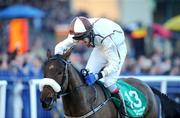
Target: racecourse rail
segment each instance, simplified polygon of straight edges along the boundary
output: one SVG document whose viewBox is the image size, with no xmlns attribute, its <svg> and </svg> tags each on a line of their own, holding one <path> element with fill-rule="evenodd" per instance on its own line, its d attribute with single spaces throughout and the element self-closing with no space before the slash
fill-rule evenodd
<svg viewBox="0 0 180 118">
<path fill-rule="evenodd" d="M 130 77 L 137 78 L 143 81 L 148 82 L 157 83 L 155 82 L 160 82 L 160 90 L 161 92 L 166 94 L 167 92 L 168 81 L 169 82 L 178 82 L 180 85 L 180 76 L 121 76 L 122 78 L 126 78 Z M 31 79 L 33 80 L 29 80 L 29 84 L 30 100 L 30 112 L 31 118 L 37 118 L 37 102 L 36 104 L 37 98 L 37 91 L 39 83 L 42 80 L 40 79 Z M 5 118 L 6 96 L 6 87 L 8 83 L 4 80 L 0 80 L 0 115 L 1 113 L 0 118 Z"/>
<path fill-rule="evenodd" d="M 6 103 L 5 105 L 6 101 L 6 91 L 7 81 L 3 80 L 1 80 L 0 83 L 0 118 L 5 118 L 5 109 Z"/>
</svg>

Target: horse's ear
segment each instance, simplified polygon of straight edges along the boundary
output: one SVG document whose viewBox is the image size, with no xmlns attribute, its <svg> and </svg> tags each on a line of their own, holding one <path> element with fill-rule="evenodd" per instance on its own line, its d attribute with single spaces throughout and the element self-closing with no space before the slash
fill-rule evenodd
<svg viewBox="0 0 180 118">
<path fill-rule="evenodd" d="M 47 52 L 47 57 L 48 59 L 52 57 L 52 55 L 50 49 L 48 49 Z"/>
<path fill-rule="evenodd" d="M 73 47 L 72 47 L 66 51 L 63 55 L 64 58 L 67 59 L 68 59 L 72 51 Z"/>
</svg>

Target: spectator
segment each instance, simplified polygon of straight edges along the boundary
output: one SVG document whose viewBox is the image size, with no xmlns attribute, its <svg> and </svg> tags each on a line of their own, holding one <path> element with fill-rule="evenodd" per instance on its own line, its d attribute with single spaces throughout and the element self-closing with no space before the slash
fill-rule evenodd
<svg viewBox="0 0 180 118">
<path fill-rule="evenodd" d="M 0 55 L 0 79 L 11 80 L 12 80 L 12 78 L 13 74 L 9 66 L 8 61 L 8 55 L 5 53 L 1 54 Z"/>
</svg>

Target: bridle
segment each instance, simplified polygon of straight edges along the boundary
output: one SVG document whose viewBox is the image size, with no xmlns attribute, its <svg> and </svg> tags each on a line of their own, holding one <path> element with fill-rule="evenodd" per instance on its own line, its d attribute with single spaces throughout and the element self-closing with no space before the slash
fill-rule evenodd
<svg viewBox="0 0 180 118">
<path fill-rule="evenodd" d="M 69 74 L 68 76 L 68 66 L 70 63 L 70 61 L 66 61 L 65 59 L 61 58 L 61 55 L 55 55 L 52 57 L 48 58 L 48 60 L 49 61 L 45 62 L 45 66 L 48 62 L 55 60 L 60 61 L 62 64 L 62 61 L 65 65 L 63 72 L 62 82 L 60 83 L 58 83 L 55 79 L 51 78 L 46 78 L 42 79 L 42 82 L 41 80 L 39 87 L 40 85 L 40 91 L 42 91 L 42 90 L 45 85 L 49 85 L 53 90 L 54 96 L 53 94 L 52 98 L 46 98 L 45 101 L 42 101 L 42 106 L 43 104 L 44 108 L 46 108 L 50 110 L 52 107 L 55 101 L 56 102 L 58 97 L 59 99 L 61 94 L 61 96 L 63 96 L 68 94 L 70 93 L 65 93 L 65 85 L 66 87 L 65 83 L 69 81 L 68 78 Z M 54 76 L 55 77 L 59 76 L 58 75 L 58 74 Z M 49 84 L 49 83 L 53 83 L 54 84 Z M 56 88 L 54 87 L 55 85 L 56 87 Z"/>
<path fill-rule="evenodd" d="M 65 88 L 64 90 L 65 86 L 65 81 L 69 81 L 69 77 L 68 79 L 69 75 L 68 70 L 68 65 L 72 63 L 69 61 L 64 60 L 66 59 L 60 58 L 60 55 L 56 55 L 52 57 L 48 60 L 57 60 L 62 62 L 66 65 L 65 66 L 64 70 L 63 73 L 64 71 L 61 84 L 57 83 L 60 85 L 61 89 L 61 91 L 57 93 L 56 94 L 57 98 L 59 98 L 61 94 L 61 96 L 63 96 L 68 94 L 70 93 L 65 93 Z"/>
<path fill-rule="evenodd" d="M 85 87 L 86 85 L 83 84 L 76 87 L 70 91 L 67 92 L 65 89 L 66 84 L 65 86 L 66 80 L 68 84 L 69 81 L 69 79 L 68 66 L 72 63 L 68 60 L 65 60 L 62 56 L 62 59 L 60 55 L 56 55 L 54 56 L 50 58 L 49 57 L 49 61 L 53 60 L 57 60 L 63 62 L 65 64 L 64 71 L 63 70 L 64 74 L 63 75 L 61 84 L 57 82 L 60 86 L 61 87 L 61 91 L 56 93 L 55 91 L 55 93 L 56 95 L 54 96 L 58 96 L 55 98 L 60 98 L 58 97 L 63 96 L 73 93 L 73 91 L 74 91 L 81 88 L 81 87 Z"/>
<path fill-rule="evenodd" d="M 74 92 L 74 91 L 83 87 L 84 87 L 88 86 L 84 84 L 77 86 L 79 87 L 76 87 L 70 91 L 69 92 L 65 92 L 67 91 L 63 88 L 66 86 L 65 84 L 67 80 L 67 84 L 69 80 L 68 65 L 72 64 L 69 62 L 71 61 L 68 61 L 63 58 L 62 59 L 60 55 L 56 55 L 54 56 L 50 58 L 49 57 L 49 61 L 53 60 L 57 60 L 63 62 L 65 65 L 63 76 L 63 80 L 62 80 L 61 84 L 57 83 L 60 85 L 61 89 L 61 91 L 59 92 L 55 92 L 55 94 L 52 99 L 51 103 L 52 105 L 55 101 L 56 103 L 57 98 L 59 98 L 61 96 L 65 96 Z M 69 116 L 65 114 L 64 117 L 69 118 L 85 118 L 90 116 L 94 114 L 98 111 L 103 107 L 105 106 L 108 101 L 110 101 L 110 98 L 107 99 L 101 103 L 96 107 L 92 109 L 92 110 L 85 114 L 81 116 L 77 117 Z M 97 96 L 97 92 L 95 87 L 93 87 L 95 91 L 95 99 Z"/>
</svg>

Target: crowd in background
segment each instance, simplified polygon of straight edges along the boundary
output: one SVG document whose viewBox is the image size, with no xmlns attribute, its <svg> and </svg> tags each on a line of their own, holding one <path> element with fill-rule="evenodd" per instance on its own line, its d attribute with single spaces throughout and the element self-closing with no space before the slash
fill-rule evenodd
<svg viewBox="0 0 180 118">
<path fill-rule="evenodd" d="M 23 89 L 19 82 L 20 81 L 27 81 L 31 79 L 43 79 L 43 64 L 46 59 L 46 51 L 49 47 L 53 53 L 54 46 L 58 42 L 55 42 L 54 29 L 56 25 L 61 24 L 68 24 L 74 16 L 81 15 L 87 16 L 87 12 L 83 12 L 72 14 L 69 10 L 69 4 L 66 0 L 61 0 L 52 2 L 48 0 L 45 2 L 42 0 L 29 0 L 28 3 L 32 5 L 45 11 L 48 15 L 43 19 L 42 24 L 42 29 L 34 32 L 32 24 L 30 24 L 29 45 L 30 48 L 28 52 L 22 55 L 16 55 L 16 52 L 11 53 L 7 52 L 7 48 L 8 42 L 7 32 L 8 22 L 4 21 L 0 21 L 0 37 L 1 35 L 0 44 L 0 80 L 5 79 L 11 81 L 16 81 L 19 88 L 17 86 L 14 93 L 17 93 Z M 176 32 L 179 35 L 175 37 L 172 31 L 172 36 L 168 38 L 153 33 L 153 28 L 150 26 L 142 26 L 145 30 L 147 34 L 142 37 L 138 38 L 133 38 L 130 34 L 131 32 L 127 31 L 127 26 L 122 26 L 125 32 L 126 37 L 126 41 L 128 48 L 128 54 L 121 72 L 121 75 L 180 75 L 180 43 L 179 39 L 180 35 Z M 85 67 L 89 56 L 92 49 L 85 47 L 81 45 L 77 45 L 73 50 L 70 59 L 73 65 L 79 70 Z M 1 8 L 14 3 L 12 2 L 6 2 L 5 6 L 1 6 Z M 22 0 L 21 4 L 24 4 Z"/>
<path fill-rule="evenodd" d="M 162 39 L 166 44 L 162 44 L 158 42 L 160 41 L 154 41 L 154 43 L 153 45 L 155 49 L 153 50 L 151 54 L 147 55 L 145 54 L 139 55 L 136 59 L 135 56 L 134 48 L 129 45 L 128 46 L 129 48 L 127 57 L 122 70 L 121 75 L 179 75 L 180 73 L 179 66 L 180 68 L 180 60 L 179 56 L 172 56 L 171 54 L 167 54 L 169 50 L 173 51 L 169 41 L 167 40 Z M 91 50 L 84 48 L 86 47 L 81 46 L 77 48 L 71 56 L 71 59 L 75 65 L 79 69 L 83 68 L 86 64 L 89 54 Z M 130 39 L 126 41 L 129 42 L 129 40 L 133 40 L 131 39 Z M 152 39 L 155 40 L 159 40 L 157 39 Z M 141 50 L 143 50 L 142 47 Z"/>
<path fill-rule="evenodd" d="M 178 49 L 173 47 L 170 40 L 157 37 L 154 37 L 154 39 L 152 39 L 152 50 L 150 54 L 146 54 L 146 51 L 142 51 L 142 54 L 137 55 L 137 54 L 134 49 L 134 47 L 132 41 L 133 39 L 128 38 L 128 36 L 127 36 L 128 54 L 122 70 L 121 75 L 179 75 L 180 73 L 179 66 L 180 68 L 180 57 L 177 55 L 173 55 Z M 18 77 L 22 77 L 28 80 L 27 77 L 30 79 L 37 78 L 42 78 L 43 73 L 42 72 L 42 67 L 43 63 L 46 59 L 46 52 L 47 48 L 43 46 L 45 42 L 46 44 L 46 40 L 42 39 L 37 39 L 32 46 L 30 50 L 26 54 L 22 55 L 15 55 L 4 52 L 0 52 L 0 76 L 4 76 L 10 79 L 12 75 L 13 76 L 15 75 Z M 91 50 L 81 45 L 77 46 L 76 46 L 70 58 L 72 62 L 79 70 L 85 67 L 87 61 Z M 147 50 L 140 47 L 138 47 L 142 50 Z M 55 44 L 51 46 L 54 47 Z M 52 48 L 52 52 L 53 54 L 53 50 Z M 145 45 L 145 41 L 144 44 Z"/>
<path fill-rule="evenodd" d="M 74 14 L 70 14 L 69 7 L 70 7 L 68 2 L 61 0 L 59 1 L 52 2 L 34 1 L 29 1 L 28 5 L 29 4 L 42 9 L 47 12 L 48 15 L 44 18 L 43 17 L 42 27 L 41 31 L 33 31 L 33 27 L 31 23 L 30 29 L 31 28 L 33 32 L 30 33 L 29 40 L 30 49 L 26 54 L 22 55 L 17 55 L 12 58 L 12 54 L 9 54 L 5 49 L 8 44 L 7 39 L 8 41 L 7 32 L 7 28 L 8 24 L 2 24 L 5 22 L 1 22 L 1 27 L 2 27 L 1 31 L 2 39 L 0 54 L 0 75 L 10 77 L 15 75 L 19 77 L 20 76 L 32 78 L 41 78 L 43 74 L 42 71 L 42 65 L 46 58 L 46 51 L 49 47 L 53 50 L 56 43 L 54 37 L 50 37 L 50 41 L 47 37 L 42 35 L 47 35 L 46 31 L 53 31 L 55 26 L 59 24 L 64 24 L 64 23 L 68 24 L 73 17 L 80 14 L 88 16 L 85 12 Z M 145 30 L 147 32 L 144 36 L 139 38 L 135 38 L 129 35 L 129 31 L 126 26 L 121 26 L 124 30 L 126 35 L 126 39 L 128 47 L 128 54 L 124 65 L 122 70 L 121 75 L 179 75 L 180 73 L 179 67 L 180 67 L 180 55 L 178 51 L 179 49 L 179 41 L 177 35 L 176 37 L 172 36 L 167 38 L 160 35 L 154 34 L 151 26 L 145 26 L 147 27 L 141 25 Z M 87 49 L 86 47 L 80 46 L 76 46 L 71 56 L 71 59 L 74 65 L 79 69 L 84 68 L 88 59 L 91 49 Z M 53 33 L 50 34 L 53 35 Z"/>
</svg>

